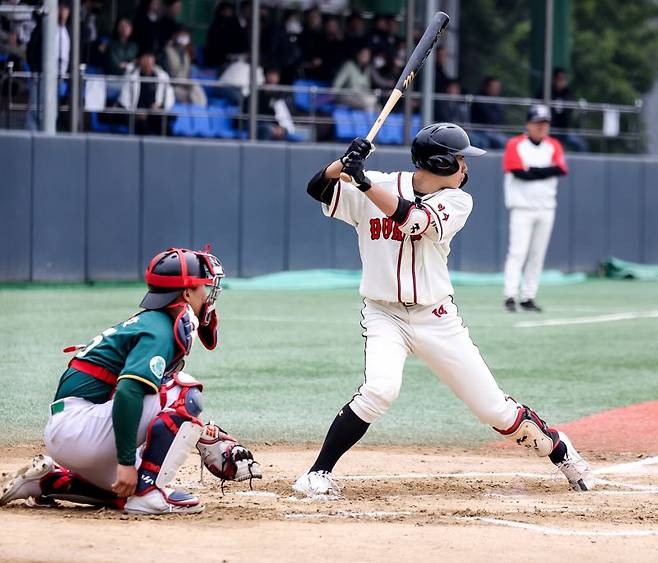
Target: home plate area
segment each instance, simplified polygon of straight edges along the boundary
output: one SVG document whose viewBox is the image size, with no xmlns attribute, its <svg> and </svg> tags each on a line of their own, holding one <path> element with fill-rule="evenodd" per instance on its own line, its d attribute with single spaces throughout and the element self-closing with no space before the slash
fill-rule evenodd
<svg viewBox="0 0 658 563">
<path fill-rule="evenodd" d="M 43 534 L 34 535 L 35 528 L 58 535 L 62 530 L 91 543 L 99 560 L 110 556 L 121 561 L 125 555 L 112 547 L 111 535 L 137 535 L 147 550 L 186 554 L 178 539 L 150 531 L 182 528 L 194 538 L 196 560 L 259 561 L 283 561 L 304 558 L 320 561 L 339 560 L 342 556 L 361 561 L 381 561 L 413 554 L 433 560 L 485 561 L 490 550 L 505 552 L 507 560 L 551 561 L 578 548 L 582 561 L 658 560 L 658 457 L 585 452 L 600 481 L 596 489 L 585 494 L 571 491 L 565 478 L 547 461 L 520 451 L 489 446 L 475 449 L 455 449 L 426 446 L 356 446 L 335 468 L 343 494 L 340 498 L 305 499 L 292 494 L 291 482 L 312 463 L 318 446 L 261 445 L 253 448 L 263 466 L 264 479 L 251 483 L 226 483 L 222 494 L 220 483 L 208 473 L 199 481 L 198 456 L 191 456 L 180 474 L 177 484 L 200 495 L 207 509 L 195 516 L 146 517 L 128 516 L 115 511 L 78 507 L 64 503 L 59 509 L 30 509 L 17 502 L 0 511 L 0 523 L 8 538 L 16 538 L 8 552 L 4 540 L 0 540 L 0 553 L 27 560 L 44 551 L 37 559 L 58 559 L 58 552 Z M 4 449 L 1 471 L 14 470 L 35 447 Z M 89 550 L 67 543 L 66 560 L 89 559 Z M 221 535 L 222 543 L 213 551 L 204 551 L 200 546 L 213 545 Z M 32 550 L 23 554 L 20 540 L 24 536 Z M 90 525 L 103 520 L 103 526 Z"/>
</svg>

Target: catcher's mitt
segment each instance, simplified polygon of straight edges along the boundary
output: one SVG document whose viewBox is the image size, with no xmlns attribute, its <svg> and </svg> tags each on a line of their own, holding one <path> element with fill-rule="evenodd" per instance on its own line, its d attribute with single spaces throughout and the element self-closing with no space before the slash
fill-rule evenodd
<svg viewBox="0 0 658 563">
<path fill-rule="evenodd" d="M 237 440 L 228 434 L 218 426 L 212 422 L 206 425 L 196 447 L 200 454 L 203 465 L 214 475 L 223 481 L 227 480 L 240 481 L 263 478 L 259 462 L 255 461 L 249 449 L 237 443 Z"/>
</svg>

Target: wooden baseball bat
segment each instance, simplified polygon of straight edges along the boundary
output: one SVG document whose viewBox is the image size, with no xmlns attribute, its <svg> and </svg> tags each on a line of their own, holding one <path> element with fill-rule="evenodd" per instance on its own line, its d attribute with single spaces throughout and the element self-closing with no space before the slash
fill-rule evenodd
<svg viewBox="0 0 658 563">
<path fill-rule="evenodd" d="M 383 124 L 403 94 L 409 87 L 448 24 L 450 19 L 448 15 L 443 12 L 437 12 L 433 17 L 407 62 L 396 84 L 387 101 L 366 137 L 366 139 L 372 143 Z M 352 183 L 352 177 L 344 173 L 340 173 L 341 180 Z"/>
</svg>

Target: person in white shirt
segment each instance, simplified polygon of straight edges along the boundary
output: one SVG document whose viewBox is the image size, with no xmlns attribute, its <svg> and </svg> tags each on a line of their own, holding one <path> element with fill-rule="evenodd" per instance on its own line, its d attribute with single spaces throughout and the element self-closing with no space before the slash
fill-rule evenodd
<svg viewBox="0 0 658 563">
<path fill-rule="evenodd" d="M 360 292 L 364 299 L 362 314 L 365 342 L 364 382 L 350 401 L 340 411 L 332 423 L 316 461 L 293 485 L 293 491 L 312 497 L 340 493 L 331 473 L 336 463 L 366 432 L 370 424 L 384 414 L 399 394 L 407 355 L 416 354 L 457 395 L 482 422 L 540 456 L 547 456 L 564 474 L 574 490 L 589 490 L 595 482 L 588 465 L 579 455 L 564 433 L 550 427 L 530 408 L 507 396 L 500 388 L 470 337 L 455 304 L 447 264 L 451 241 L 468 219 L 473 203 L 471 195 L 462 189 L 468 180 L 465 157 L 482 155 L 485 151 L 470 145 L 470 140 L 462 128 L 449 122 L 424 127 L 412 142 L 411 153 L 415 172 L 364 172 L 364 161 L 373 146 L 364 138 L 356 138 L 341 159 L 334 161 L 315 175 L 308 184 L 307 193 L 321 203 L 324 214 L 348 223 L 356 229 L 363 270 Z M 342 171 L 352 177 L 353 184 L 339 179 Z"/>
<path fill-rule="evenodd" d="M 504 285 L 505 307 L 510 313 L 516 311 L 516 300 L 520 289 L 520 310 L 539 312 L 543 311 L 535 302 L 540 277 L 554 222 L 558 177 L 568 173 L 562 146 L 558 140 L 548 135 L 551 117 L 549 108 L 544 105 L 534 105 L 528 111 L 526 127 L 527 132 L 510 139 L 506 146 L 503 160 L 505 204 L 510 211 L 509 234 L 509 246 L 505 266 Z"/>
</svg>

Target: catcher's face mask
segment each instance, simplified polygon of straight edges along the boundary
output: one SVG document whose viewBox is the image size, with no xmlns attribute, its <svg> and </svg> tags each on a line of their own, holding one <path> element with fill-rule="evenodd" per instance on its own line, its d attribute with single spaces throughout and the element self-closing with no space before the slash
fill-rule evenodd
<svg viewBox="0 0 658 563">
<path fill-rule="evenodd" d="M 195 252 L 202 264 L 207 282 L 203 283 L 206 287 L 206 299 L 204 309 L 204 316 L 209 318 L 200 319 L 201 324 L 207 324 L 214 307 L 215 302 L 221 291 L 221 280 L 224 276 L 224 270 L 222 265 L 216 256 L 207 252 Z"/>
</svg>

